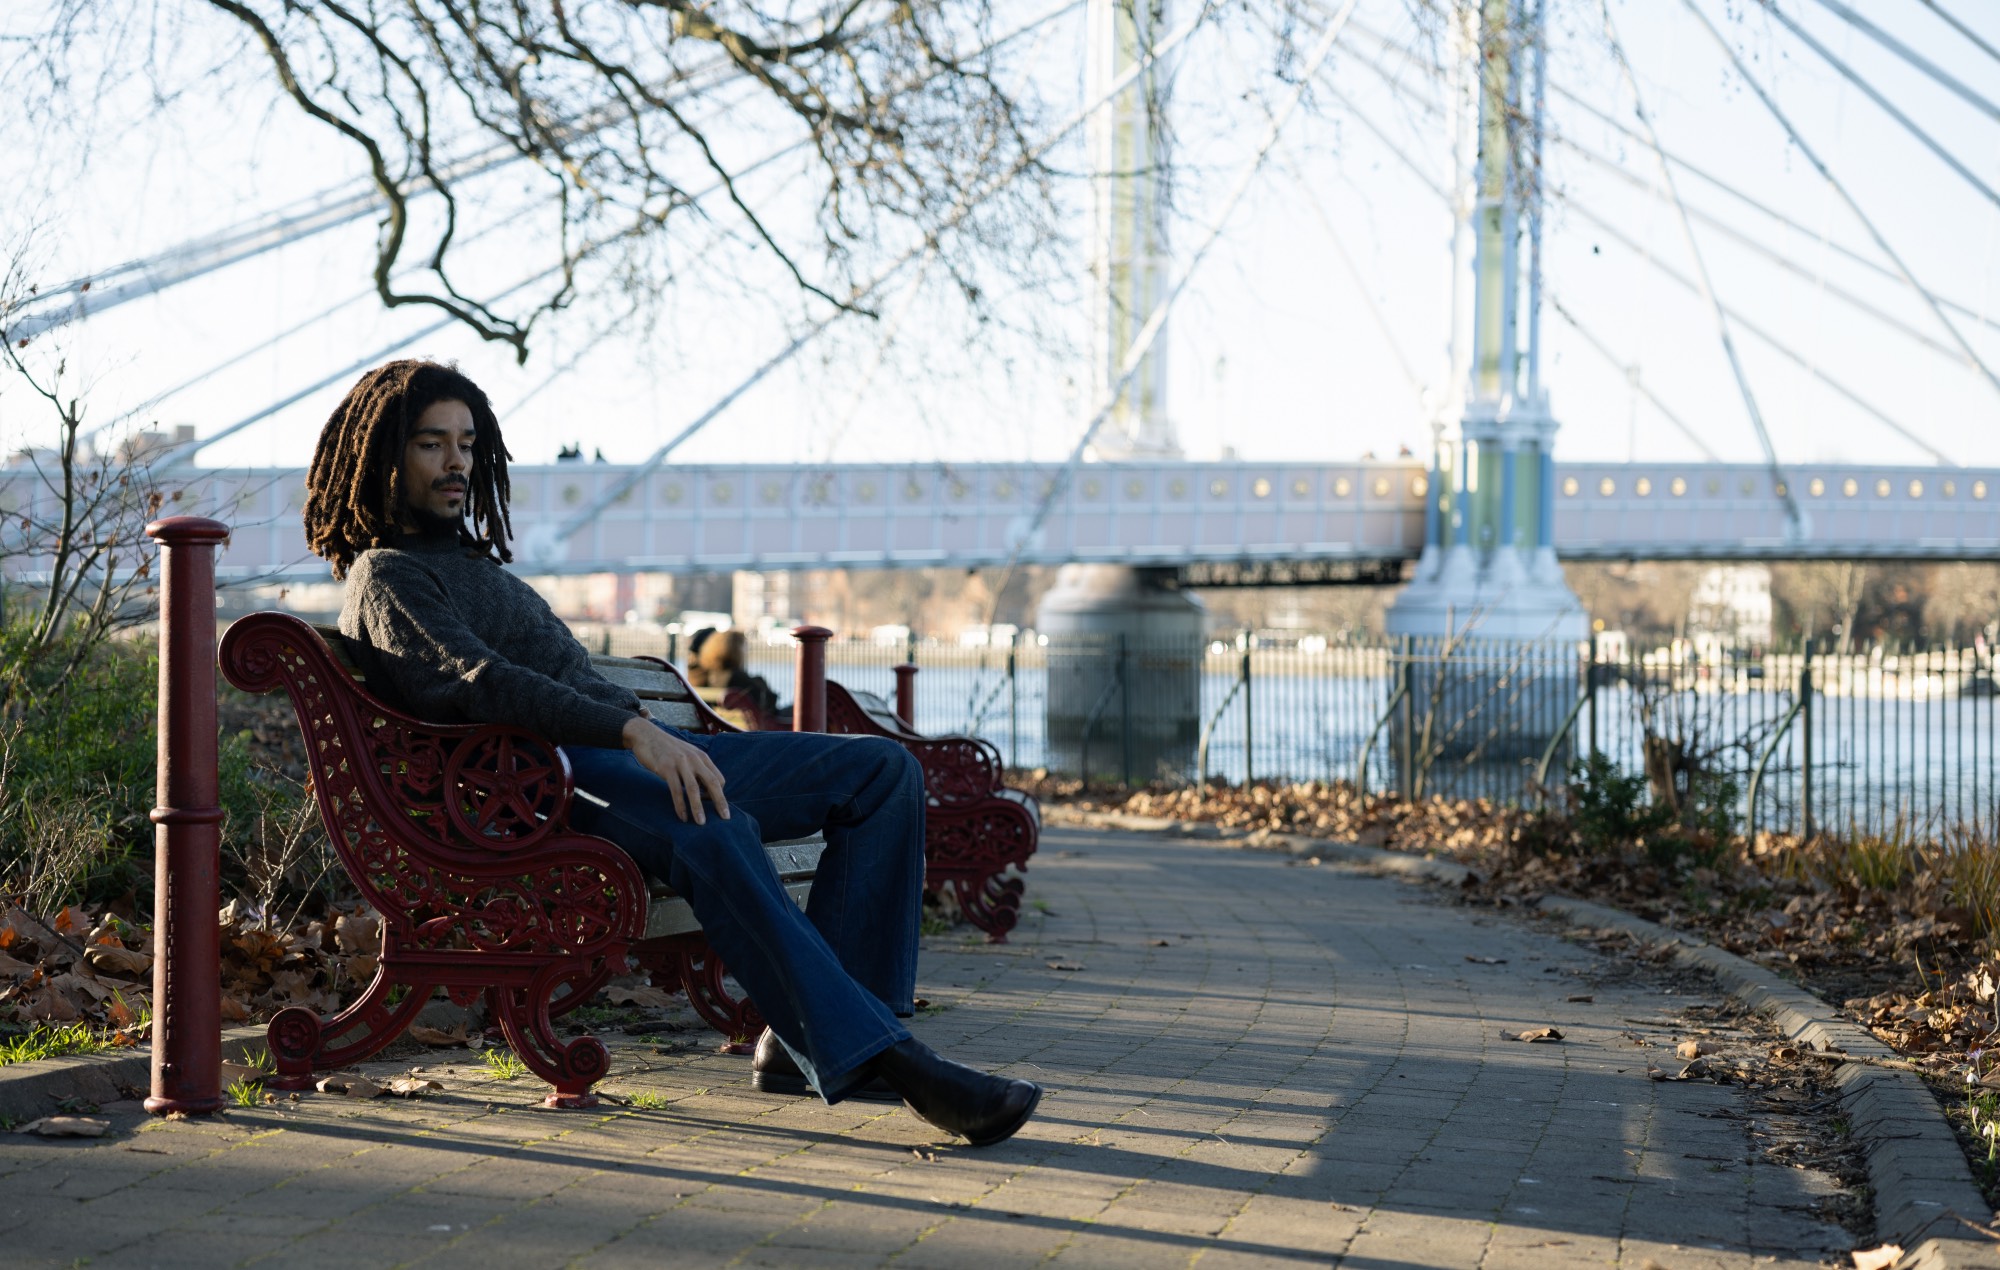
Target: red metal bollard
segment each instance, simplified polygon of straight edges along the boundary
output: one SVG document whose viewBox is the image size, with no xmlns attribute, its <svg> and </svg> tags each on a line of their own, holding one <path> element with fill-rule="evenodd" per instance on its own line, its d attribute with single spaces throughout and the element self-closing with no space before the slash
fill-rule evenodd
<svg viewBox="0 0 2000 1270">
<path fill-rule="evenodd" d="M 795 628 L 792 635 L 798 641 L 793 710 L 793 728 L 799 732 L 824 732 L 826 728 L 826 676 L 825 645 L 833 633 L 827 628 L 808 625 Z"/>
<path fill-rule="evenodd" d="M 216 684 L 215 549 L 230 537 L 227 525 L 202 517 L 176 516 L 149 523 L 145 533 L 162 544 L 157 793 L 158 804 L 149 816 L 156 825 L 155 917 L 151 1092 L 144 1105 L 151 1113 L 210 1113 L 220 1108 L 220 1056 L 219 843 L 221 821 Z"/>
<path fill-rule="evenodd" d="M 915 679 L 919 669 L 915 664 L 906 663 L 894 667 L 895 683 L 895 710 L 898 717 L 907 726 L 914 730 L 915 707 Z"/>
</svg>

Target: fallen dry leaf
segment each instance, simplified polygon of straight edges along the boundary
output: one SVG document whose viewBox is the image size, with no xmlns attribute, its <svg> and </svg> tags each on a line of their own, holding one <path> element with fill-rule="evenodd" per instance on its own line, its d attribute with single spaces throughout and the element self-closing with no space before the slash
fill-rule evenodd
<svg viewBox="0 0 2000 1270">
<path fill-rule="evenodd" d="M 1058 961 L 1050 961 L 1045 964 L 1052 970 L 1070 972 L 1081 971 L 1087 968 L 1081 964 Z"/>
<path fill-rule="evenodd" d="M 1543 1027 L 1509 1035 L 1508 1039 L 1531 1043 L 1540 1043 L 1559 1042 L 1563 1040 L 1563 1034 L 1555 1027 Z"/>
<path fill-rule="evenodd" d="M 47 1137 L 71 1137 L 94 1138 L 103 1136 L 110 1130 L 108 1121 L 79 1116 L 52 1116 L 38 1119 L 16 1128 L 15 1132 Z"/>
<path fill-rule="evenodd" d="M 412 1097 L 422 1093 L 439 1092 L 443 1091 L 443 1085 L 436 1080 L 413 1076 L 404 1076 L 391 1079 L 385 1090 L 392 1095 L 404 1097 Z"/>
<path fill-rule="evenodd" d="M 120 1029 L 128 1027 L 137 1021 L 138 1014 L 122 997 L 115 995 L 105 1003 L 106 1022 L 113 1028 Z"/>
<path fill-rule="evenodd" d="M 1684 1060 L 1691 1060 L 1718 1052 L 1720 1047 L 1712 1042 L 1691 1039 L 1681 1042 L 1676 1048 L 1676 1056 Z"/>
<path fill-rule="evenodd" d="M 26 998 L 20 1010 L 20 1017 L 32 1022 L 68 1023 L 78 1021 L 83 1013 L 69 997 L 49 986 L 45 986 L 30 997 Z"/>
<path fill-rule="evenodd" d="M 95 944 L 86 949 L 86 960 L 95 970 L 106 973 L 134 976 L 142 974 L 150 969 L 153 963 L 152 956 L 125 949 L 121 944 Z"/>
<path fill-rule="evenodd" d="M 1790 1045 L 1780 1045 L 1772 1048 L 1771 1057 L 1775 1060 L 1783 1062 L 1793 1061 L 1800 1057 L 1800 1052 L 1797 1047 Z"/>
<path fill-rule="evenodd" d="M 1901 1245 L 1885 1244 L 1875 1248 L 1866 1250 L 1856 1249 L 1851 1254 L 1856 1270 L 1888 1270 L 1904 1256 Z"/>
<path fill-rule="evenodd" d="M 341 915 L 335 920 L 334 927 L 337 944 L 342 951 L 353 953 L 365 953 L 379 951 L 382 938 L 381 918 L 369 910 L 363 909 L 354 913 Z"/>
<path fill-rule="evenodd" d="M 1589 1004 L 1594 1003 L 1594 994 L 1573 994 L 1565 998 L 1567 1003 L 1574 1003 Z"/>
<path fill-rule="evenodd" d="M 1507 959 L 1503 958 L 1487 956 L 1467 955 L 1463 959 L 1469 963 L 1487 965 L 1502 965 L 1507 964 Z"/>
<path fill-rule="evenodd" d="M 666 1008 L 673 1004 L 674 996 L 663 989 L 649 985 L 628 986 L 615 985 L 605 989 L 605 999 L 612 1005 L 632 1005 L 650 1008 Z"/>
<path fill-rule="evenodd" d="M 252 1083 L 260 1082 L 268 1077 L 270 1073 L 255 1066 L 223 1061 L 220 1065 L 219 1081 L 225 1086 L 239 1082 Z"/>
<path fill-rule="evenodd" d="M 345 1095 L 352 1098 L 365 1099 L 376 1097 L 384 1092 L 383 1087 L 363 1076 L 350 1074 L 324 1077 L 314 1086 L 319 1092 Z"/>
<path fill-rule="evenodd" d="M 449 1029 L 438 1029 L 415 1023 L 408 1030 L 408 1036 L 413 1040 L 423 1045 L 435 1047 L 457 1047 L 467 1045 L 469 1037 L 464 1025 L 455 1025 Z"/>
</svg>

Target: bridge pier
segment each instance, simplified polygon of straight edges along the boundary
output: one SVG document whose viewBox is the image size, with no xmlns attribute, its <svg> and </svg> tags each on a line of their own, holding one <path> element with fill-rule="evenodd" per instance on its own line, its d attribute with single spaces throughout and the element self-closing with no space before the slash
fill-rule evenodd
<svg viewBox="0 0 2000 1270">
<path fill-rule="evenodd" d="M 1166 774 L 1185 775 L 1193 766 L 1200 725 L 1200 692 L 1207 611 L 1198 598 L 1171 585 L 1174 571 L 1109 565 L 1072 565 L 1061 568 L 1056 584 L 1041 600 L 1035 626 L 1047 640 L 1046 746 L 1051 770 L 1141 784 Z"/>
</svg>

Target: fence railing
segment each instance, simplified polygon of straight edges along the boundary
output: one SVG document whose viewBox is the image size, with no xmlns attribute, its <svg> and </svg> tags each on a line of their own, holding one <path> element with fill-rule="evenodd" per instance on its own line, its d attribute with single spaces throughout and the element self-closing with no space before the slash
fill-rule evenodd
<svg viewBox="0 0 2000 1270">
<path fill-rule="evenodd" d="M 1293 631 L 1249 631 L 1199 641 L 1027 635 L 1010 646 L 972 647 L 915 636 L 890 642 L 836 638 L 827 645 L 828 675 L 852 688 L 892 697 L 897 664 L 916 663 L 916 726 L 925 732 L 976 734 L 994 743 L 1015 769 L 1045 768 L 1098 781 L 1354 781 L 1372 790 L 1518 801 L 1545 797 L 1568 781 L 1571 761 L 1595 751 L 1630 773 L 1673 762 L 1731 782 L 1739 818 L 1760 830 L 1882 833 L 1957 825 L 2000 829 L 2000 705 L 1991 650 L 1985 647 L 1768 648 L 1729 641 L 1591 642 L 1419 639 Z M 593 649 L 681 658 L 678 636 L 608 626 L 579 631 Z M 788 700 L 793 670 L 791 642 L 750 645 L 748 667 Z"/>
</svg>

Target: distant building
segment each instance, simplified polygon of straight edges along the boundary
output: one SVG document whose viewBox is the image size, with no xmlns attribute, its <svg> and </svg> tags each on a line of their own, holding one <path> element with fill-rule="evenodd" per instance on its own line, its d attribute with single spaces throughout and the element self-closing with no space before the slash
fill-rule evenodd
<svg viewBox="0 0 2000 1270">
<path fill-rule="evenodd" d="M 117 457 L 123 464 L 145 460 L 158 453 L 171 449 L 180 449 L 191 444 L 195 438 L 195 426 L 190 424 L 177 424 L 170 432 L 143 430 L 129 437 L 118 446 Z"/>
<path fill-rule="evenodd" d="M 1773 637 L 1773 615 L 1770 567 L 1759 564 L 1717 566 L 1704 570 L 1697 580 L 1690 601 L 1687 636 L 1698 645 L 1725 643 L 1768 645 Z"/>
</svg>

